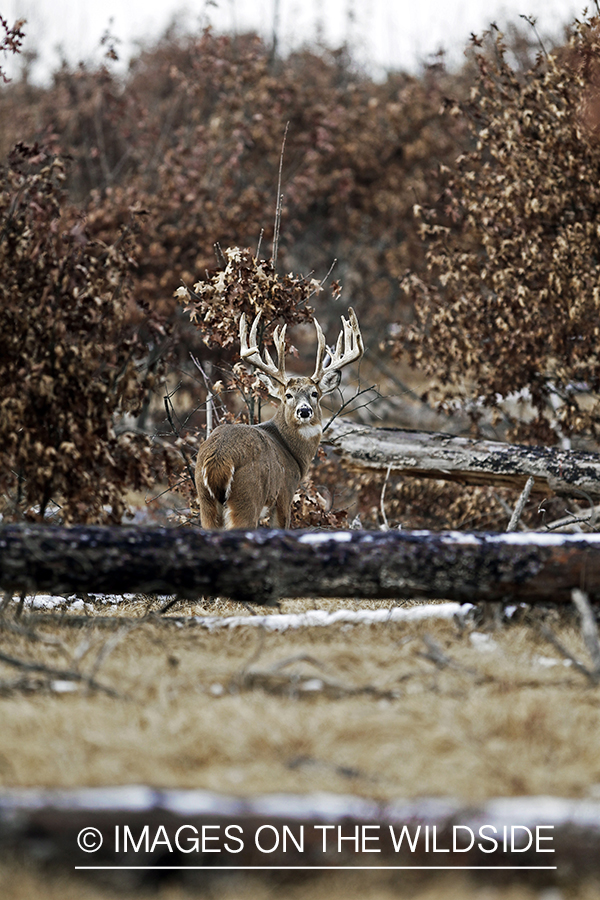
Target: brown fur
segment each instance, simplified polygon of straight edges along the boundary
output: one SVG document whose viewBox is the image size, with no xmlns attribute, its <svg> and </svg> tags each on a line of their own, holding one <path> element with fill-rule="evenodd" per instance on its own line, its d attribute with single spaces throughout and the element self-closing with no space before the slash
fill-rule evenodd
<svg viewBox="0 0 600 900">
<path fill-rule="evenodd" d="M 279 360 L 276 367 L 267 351 L 264 360 L 258 349 L 257 331 L 261 313 L 256 316 L 249 337 L 244 314 L 240 320 L 240 355 L 263 373 L 270 392 L 280 403 L 277 413 L 267 422 L 258 426 L 240 425 L 224 425 L 216 428 L 198 452 L 195 476 L 202 528 L 256 528 L 264 515 L 269 514 L 272 527 L 289 528 L 292 500 L 301 480 L 306 474 L 320 442 L 322 431 L 321 397 L 338 387 L 341 369 L 362 356 L 364 349 L 355 312 L 350 308 L 350 321 L 342 320 L 343 328 L 328 366 L 324 365 L 326 347 L 324 335 L 315 319 L 318 342 L 316 369 L 313 377 L 287 377 L 285 373 L 285 325 L 275 330 L 274 339 Z"/>
</svg>

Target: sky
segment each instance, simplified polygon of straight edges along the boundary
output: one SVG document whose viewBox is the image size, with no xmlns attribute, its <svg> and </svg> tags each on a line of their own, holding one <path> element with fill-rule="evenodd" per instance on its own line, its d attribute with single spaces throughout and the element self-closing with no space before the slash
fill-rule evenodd
<svg viewBox="0 0 600 900">
<path fill-rule="evenodd" d="M 502 29 L 508 21 L 518 21 L 521 14 L 537 18 L 537 29 L 544 35 L 560 35 L 563 26 L 575 16 L 581 17 L 586 4 L 581 0 L 187 0 L 91 0 L 0 0 L 0 14 L 11 23 L 18 18 L 27 18 L 25 49 L 38 51 L 39 60 L 32 70 L 33 80 L 44 81 L 63 55 L 71 63 L 101 59 L 100 39 L 107 29 L 120 39 L 119 52 L 124 60 L 142 43 L 155 40 L 175 18 L 192 30 L 209 23 L 218 30 L 257 30 L 270 40 L 276 23 L 280 47 L 283 52 L 320 37 L 333 47 L 347 41 L 357 61 L 377 75 L 391 68 L 413 70 L 443 49 L 451 62 L 459 62 L 472 32 L 479 33 L 495 21 Z M 14 70 L 5 59 L 4 66 L 13 75 Z M 589 1 L 590 8 L 595 8 L 594 0 Z"/>
</svg>

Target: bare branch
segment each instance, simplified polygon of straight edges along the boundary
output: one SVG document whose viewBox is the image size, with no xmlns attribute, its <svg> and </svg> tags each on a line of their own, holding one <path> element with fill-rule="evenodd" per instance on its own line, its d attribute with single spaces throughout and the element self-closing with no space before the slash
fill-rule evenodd
<svg viewBox="0 0 600 900">
<path fill-rule="evenodd" d="M 88 685 L 88 687 L 105 693 L 112 697 L 121 697 L 118 693 L 111 688 L 99 683 L 89 676 L 77 672 L 72 670 L 62 670 L 39 663 L 28 662 L 8 655 L 0 652 L 0 661 L 8 665 L 22 669 L 26 671 L 37 672 L 50 676 L 58 680 L 69 680 L 81 682 Z"/>
<path fill-rule="evenodd" d="M 382 488 L 380 498 L 380 509 L 383 522 L 381 529 L 386 531 L 390 530 L 390 528 L 385 511 L 384 503 L 385 497 L 385 493 L 390 474 L 392 467 L 391 462 L 388 466 L 386 474 Z"/>
<path fill-rule="evenodd" d="M 600 679 L 600 644 L 596 619 L 594 613 L 590 604 L 588 595 L 583 591 L 579 589 L 573 589 L 572 594 L 572 600 L 578 611 L 581 619 L 581 626 L 582 636 L 591 660 L 592 666 L 592 674 L 598 682 Z"/>
<path fill-rule="evenodd" d="M 277 193 L 277 201 L 274 228 L 273 249 L 273 269 L 275 269 L 277 261 L 282 209 L 283 196 L 281 192 L 282 173 L 285 145 L 289 127 L 289 120 L 285 127 L 280 156 L 278 180 Z"/>
<path fill-rule="evenodd" d="M 506 530 L 508 532 L 513 532 L 517 530 L 517 526 L 525 505 L 529 496 L 534 483 L 534 478 L 529 476 L 519 498 Z"/>
</svg>

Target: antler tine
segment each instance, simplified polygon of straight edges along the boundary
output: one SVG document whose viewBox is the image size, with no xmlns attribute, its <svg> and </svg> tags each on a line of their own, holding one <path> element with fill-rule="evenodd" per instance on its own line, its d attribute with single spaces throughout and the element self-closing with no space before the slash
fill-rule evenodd
<svg viewBox="0 0 600 900">
<path fill-rule="evenodd" d="M 277 366 L 273 361 L 269 352 L 265 347 L 263 359 L 258 348 L 258 325 L 262 313 L 258 312 L 254 320 L 250 332 L 250 339 L 248 344 L 248 329 L 245 314 L 240 317 L 240 355 L 243 360 L 247 361 L 275 381 L 284 385 L 286 381 L 285 364 L 285 341 L 286 325 L 276 328 L 274 335 L 274 341 L 278 356 Z"/>
<path fill-rule="evenodd" d="M 364 345 L 357 318 L 354 309 L 349 307 L 349 321 L 341 315 L 342 329 L 338 337 L 335 350 L 330 356 L 330 360 L 327 366 L 323 364 L 326 348 L 324 335 L 318 321 L 314 320 L 318 338 L 317 363 L 313 377 L 313 381 L 319 381 L 323 376 L 327 372 L 340 370 L 351 363 L 360 359 L 364 353 Z"/>
<path fill-rule="evenodd" d="M 315 383 L 319 381 L 323 374 L 323 363 L 326 351 L 326 340 L 322 329 L 316 317 L 314 317 L 313 321 L 317 334 L 317 340 L 318 342 L 315 369 L 312 379 Z"/>
</svg>

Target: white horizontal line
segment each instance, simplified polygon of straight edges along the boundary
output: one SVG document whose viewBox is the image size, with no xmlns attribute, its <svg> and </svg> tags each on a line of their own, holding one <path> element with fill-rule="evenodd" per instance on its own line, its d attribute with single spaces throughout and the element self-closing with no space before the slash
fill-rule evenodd
<svg viewBox="0 0 600 900">
<path fill-rule="evenodd" d="M 447 871 L 460 870 L 464 871 L 501 870 L 529 871 L 534 870 L 556 870 L 558 866 L 439 866 L 298 866 L 232 866 L 226 865 L 190 866 L 140 866 L 125 865 L 121 866 L 75 866 L 75 870 L 176 870 L 180 871 L 191 870 L 224 870 L 228 871 L 241 870 L 247 871 L 292 870 L 310 871 L 315 870 L 441 870 Z"/>
</svg>

